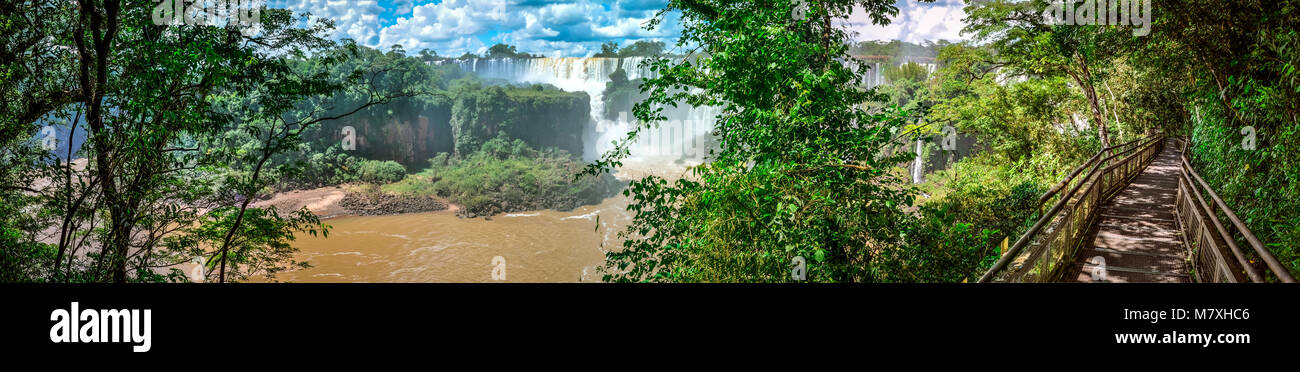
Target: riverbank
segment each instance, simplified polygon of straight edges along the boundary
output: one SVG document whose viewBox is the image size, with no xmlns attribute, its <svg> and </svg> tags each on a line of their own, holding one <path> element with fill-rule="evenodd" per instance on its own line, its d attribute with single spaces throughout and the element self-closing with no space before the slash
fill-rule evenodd
<svg viewBox="0 0 1300 372">
<path fill-rule="evenodd" d="M 303 190 L 299 190 L 277 193 L 270 198 L 252 203 L 251 207 L 261 208 L 274 207 L 281 212 L 295 211 L 304 208 L 324 219 L 348 216 L 372 216 L 406 214 L 448 210 L 454 212 L 460 210 L 459 206 L 434 197 L 412 196 L 391 194 L 368 190 L 368 185 L 346 184 Z"/>
<path fill-rule="evenodd" d="M 345 205 L 337 205 L 350 191 L 359 192 L 370 186 L 356 185 L 325 188 L 280 194 L 273 199 L 290 206 L 305 206 L 319 213 L 337 206 L 334 218 L 327 223 L 333 227 L 329 236 L 300 236 L 292 245 L 299 250 L 296 259 L 310 263 L 312 267 L 281 272 L 273 279 L 291 282 L 602 282 L 605 254 L 622 246 L 624 238 L 619 235 L 632 220 L 633 213 L 627 210 L 630 199 L 621 195 L 605 198 L 596 203 L 565 210 L 551 208 L 495 214 L 490 218 L 470 219 L 457 212 L 458 206 L 450 203 L 448 210 L 392 216 L 350 216 Z M 675 163 L 670 159 L 632 159 L 611 176 L 623 182 L 651 175 L 674 180 L 690 176 L 687 167 L 699 164 L 692 162 Z M 505 277 L 499 280 L 491 275 L 502 258 L 506 264 Z"/>
<path fill-rule="evenodd" d="M 460 217 L 490 217 L 505 214 L 550 210 L 569 211 L 584 205 L 600 204 L 607 198 L 615 195 L 628 181 L 652 175 L 672 180 L 688 177 L 688 167 L 698 165 L 698 161 L 674 165 L 671 160 L 657 159 L 630 159 L 610 177 L 616 182 L 604 181 L 593 200 L 564 199 L 552 197 L 538 198 L 530 203 L 518 203 L 494 210 L 490 214 L 476 213 L 446 199 L 435 196 L 430 192 L 413 192 L 408 188 L 393 187 L 403 184 L 418 183 L 427 184 L 432 183 L 428 176 L 412 175 L 402 182 L 377 187 L 366 184 L 347 184 L 276 193 L 272 197 L 252 203 L 251 207 L 264 208 L 275 206 L 280 212 L 293 211 L 305 208 L 323 219 L 352 216 L 380 216 L 442 211 L 449 211 Z"/>
</svg>

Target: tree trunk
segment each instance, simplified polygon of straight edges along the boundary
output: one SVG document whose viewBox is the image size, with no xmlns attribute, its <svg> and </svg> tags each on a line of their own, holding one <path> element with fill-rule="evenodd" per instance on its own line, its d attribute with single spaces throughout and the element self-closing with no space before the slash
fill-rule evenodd
<svg viewBox="0 0 1300 372">
<path fill-rule="evenodd" d="M 71 237 L 69 226 L 73 217 L 79 208 L 80 200 L 74 206 L 72 192 L 72 169 L 73 141 L 76 132 L 77 124 L 80 120 L 81 112 L 79 109 L 70 126 L 69 133 L 67 156 L 65 160 L 65 181 L 66 193 L 64 217 L 60 229 L 60 233 L 59 244 L 55 260 L 53 269 L 56 274 L 59 272 L 61 262 Z M 85 193 L 83 190 L 82 199 L 84 199 Z"/>
<path fill-rule="evenodd" d="M 241 226 L 243 218 L 249 205 L 256 195 L 256 188 L 250 187 L 252 192 L 244 195 L 245 199 L 241 204 L 235 220 L 223 240 L 223 244 L 220 250 L 221 254 L 219 279 L 219 283 L 225 283 L 225 279 L 228 251 L 235 234 Z M 250 178 L 250 184 L 255 186 L 263 165 L 270 159 L 271 151 L 265 151 L 263 156 L 256 166 Z"/>
<path fill-rule="evenodd" d="M 79 5 L 80 21 L 74 36 L 80 60 L 80 78 L 83 102 L 88 107 L 87 122 L 91 132 L 92 142 L 96 155 L 96 170 L 101 182 L 101 190 L 110 213 L 109 239 L 102 243 L 101 260 L 104 255 L 111 256 L 110 265 L 113 275 L 113 281 L 121 283 L 126 281 L 125 267 L 130 225 L 127 220 L 128 213 L 114 178 L 111 156 L 115 155 L 108 142 L 102 111 L 102 103 L 107 82 L 109 50 L 116 35 L 119 19 L 120 1 L 105 1 L 105 14 L 100 13 L 92 1 L 80 0 Z M 82 26 L 87 20 L 90 24 L 91 46 L 93 50 L 87 48 L 85 37 L 86 31 Z M 95 68 L 93 82 L 90 69 Z"/>
<path fill-rule="evenodd" d="M 1109 140 L 1106 120 L 1099 103 L 1099 99 L 1092 81 L 1092 76 L 1089 68 L 1085 60 L 1081 57 L 1076 55 L 1080 70 L 1079 74 L 1071 74 L 1071 76 L 1083 91 L 1089 102 L 1094 121 L 1095 121 L 1102 148 L 1109 147 Z"/>
<path fill-rule="evenodd" d="M 1094 119 L 1097 123 L 1097 129 L 1102 148 L 1109 147 L 1109 142 L 1107 126 L 1104 115 L 1102 114 L 1096 94 L 1092 87 L 1088 86 L 1085 90 L 1092 109 Z"/>
</svg>

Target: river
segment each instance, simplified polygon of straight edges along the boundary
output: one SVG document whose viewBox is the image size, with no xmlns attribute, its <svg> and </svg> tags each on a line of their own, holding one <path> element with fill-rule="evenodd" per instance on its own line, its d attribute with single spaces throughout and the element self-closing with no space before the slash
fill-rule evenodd
<svg viewBox="0 0 1300 372">
<path fill-rule="evenodd" d="M 505 282 L 600 282 L 602 274 L 596 271 L 604 262 L 605 251 L 622 246 L 618 235 L 631 220 L 627 197 L 615 196 L 600 203 L 563 212 L 548 210 L 495 215 L 490 219 L 461 219 L 450 211 L 384 216 L 351 216 L 326 219 L 325 223 L 332 227 L 328 238 L 301 235 L 292 245 L 300 250 L 296 259 L 308 262 L 312 267 L 278 274 L 275 280 L 293 282 L 493 282 L 494 257 L 502 257 L 505 262 Z M 715 110 L 687 108 L 674 125 L 648 130 L 615 176 L 625 180 L 654 175 L 672 180 L 686 176 L 686 167 L 696 165 L 707 149 L 699 139 L 710 131 Z M 600 118 L 602 104 L 601 93 L 620 62 L 616 59 L 589 58 L 543 59 L 466 60 L 457 62 L 463 70 L 520 83 L 547 83 L 569 90 L 585 91 L 591 97 L 592 118 Z M 588 126 L 591 144 L 602 144 L 624 136 L 629 124 L 616 121 L 607 128 Z M 630 78 L 646 77 L 650 72 L 638 64 L 645 58 L 633 57 L 623 61 Z M 590 160 L 603 152 L 600 146 L 587 145 L 585 157 Z"/>
<path fill-rule="evenodd" d="M 630 223 L 632 214 L 626 210 L 629 198 L 619 195 L 604 200 L 599 204 L 579 207 L 569 211 L 543 210 L 495 215 L 491 220 L 458 218 L 450 209 L 436 212 L 379 216 L 348 216 L 325 219 L 324 223 L 331 226 L 328 238 L 300 234 L 293 244 L 299 251 L 296 259 L 310 263 L 313 267 L 279 273 L 275 280 L 290 282 L 601 282 L 603 275 L 596 270 L 604 263 L 605 251 L 620 248 L 623 241 L 617 235 Z M 699 165 L 698 161 L 677 161 L 677 157 L 644 156 L 627 159 L 614 175 L 621 180 L 638 179 L 650 175 L 672 180 L 688 177 L 688 167 Z M 494 259 L 497 255 L 505 259 L 505 280 L 493 280 Z"/>
<path fill-rule="evenodd" d="M 450 211 L 382 216 L 353 216 L 328 219 L 324 222 L 332 227 L 328 238 L 301 236 L 293 245 L 301 251 L 296 259 L 308 261 L 314 267 L 277 274 L 276 280 L 294 282 L 498 282 L 492 278 L 494 256 L 501 256 L 505 262 L 505 282 L 600 282 L 601 276 L 596 270 L 604 261 L 604 251 L 622 245 L 618 234 L 630 219 L 626 197 L 619 196 L 607 199 L 602 204 L 581 207 L 565 212 L 550 210 L 500 214 L 489 220 L 460 218 Z"/>
</svg>

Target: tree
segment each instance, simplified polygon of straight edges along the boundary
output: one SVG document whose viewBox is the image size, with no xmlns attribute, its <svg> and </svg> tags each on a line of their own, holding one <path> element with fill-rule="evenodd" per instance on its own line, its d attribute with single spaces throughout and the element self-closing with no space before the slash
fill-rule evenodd
<svg viewBox="0 0 1300 372">
<path fill-rule="evenodd" d="M 634 103 L 642 100 L 647 97 L 641 93 L 640 88 L 642 79 L 633 79 L 629 80 L 626 71 L 620 67 L 609 75 L 610 81 L 606 82 L 605 87 L 602 93 L 601 97 L 604 103 L 602 117 L 608 120 L 618 120 L 619 114 L 630 112 Z"/>
<path fill-rule="evenodd" d="M 912 112 L 920 112 L 931 104 L 923 102 L 925 93 L 928 89 L 928 79 L 929 73 L 925 66 L 915 63 L 910 62 L 897 66 L 892 66 L 884 69 L 883 74 L 888 84 L 879 88 L 881 92 L 891 97 L 890 103 L 900 106 Z"/>
<path fill-rule="evenodd" d="M 983 2 L 973 2 L 965 8 L 968 23 L 963 32 L 973 34 L 975 40 L 989 42 L 996 52 L 1000 62 L 1023 73 L 1041 76 L 1068 76 L 1083 92 L 1091 108 L 1092 119 L 1102 146 L 1109 146 L 1108 120 L 1104 114 L 1096 86 L 1106 77 L 1107 67 L 1131 45 L 1135 43 L 1128 28 L 1100 25 L 1083 25 L 1065 26 L 1049 24 L 1043 16 L 1044 9 L 1048 9 L 1050 0 L 1023 1 L 994 0 Z M 1075 0 L 1065 2 L 1065 7 L 1076 7 Z"/>
<path fill-rule="evenodd" d="M 376 184 L 385 184 L 399 181 L 406 176 L 406 169 L 399 163 L 391 161 L 365 160 L 359 166 L 358 173 L 358 177 L 361 181 Z"/>
<path fill-rule="evenodd" d="M 249 206 L 255 196 L 277 180 L 263 178 L 262 173 L 275 155 L 297 149 L 306 130 L 322 122 L 341 119 L 373 106 L 387 104 L 394 99 L 430 93 L 431 89 L 422 89 L 416 82 L 429 80 L 427 75 L 401 73 L 405 71 L 426 71 L 402 54 L 400 46 L 395 46 L 392 52 L 357 65 L 351 65 L 358 57 L 356 46 L 349 41 L 340 48 L 314 34 L 310 44 L 317 49 L 304 50 L 292 45 L 288 51 L 267 50 L 268 53 L 287 52 L 291 55 L 308 53 L 319 56 L 309 68 L 298 60 L 268 58 L 248 77 L 249 81 L 262 82 L 252 87 L 226 91 L 228 101 L 236 104 L 223 107 L 223 112 L 237 119 L 241 130 L 259 140 L 256 151 L 232 154 L 248 172 L 229 176 L 225 180 L 238 195 L 244 196 L 227 216 L 213 212 L 206 221 L 229 226 L 218 248 L 212 254 L 219 264 L 218 277 L 220 282 L 226 282 L 226 268 L 234 247 L 241 257 L 248 257 L 245 252 L 257 250 L 237 243 L 243 237 L 254 248 L 284 249 L 288 245 L 275 240 L 267 241 L 267 237 L 292 237 L 291 229 L 305 229 L 314 236 L 318 228 L 327 232 L 315 216 L 304 209 L 286 219 L 272 213 L 263 213 L 255 209 L 249 214 Z M 269 17 L 289 15 L 287 11 L 274 11 Z M 250 218 L 249 230 L 243 229 L 246 216 Z M 339 99 L 353 95 L 361 99 Z M 282 258 L 287 255 L 272 256 Z"/>
<path fill-rule="evenodd" d="M 1004 74 L 999 69 L 1004 65 L 994 57 L 994 51 L 989 47 L 960 43 L 947 46 L 940 51 L 939 62 L 943 66 L 935 71 L 932 78 L 933 83 L 924 99 L 931 104 L 926 121 L 940 125 L 953 125 L 959 132 L 975 135 L 979 142 L 1008 163 L 1027 161 L 1042 153 L 1074 160 L 1078 154 L 1091 155 L 1095 150 L 1096 141 L 1081 141 L 1094 137 L 1074 124 L 1072 117 L 1090 114 L 1086 99 L 1069 85 L 1069 79 L 1063 76 L 1048 76 L 1022 80 Z"/>
<path fill-rule="evenodd" d="M 498 43 L 490 47 L 486 55 L 486 58 L 528 58 L 532 56 L 525 54 L 519 54 L 515 46 Z"/>
<path fill-rule="evenodd" d="M 39 206 L 34 224 L 27 219 L 3 220 L 2 232 L 42 230 L 50 224 L 59 228 L 59 244 L 46 257 L 39 243 L 33 256 L 49 262 L 50 273 L 40 275 L 48 280 L 89 281 L 165 280 L 151 270 L 187 261 L 186 254 L 225 258 L 233 247 L 250 261 L 238 261 L 251 269 L 272 268 L 293 255 L 284 253 L 295 231 L 314 232 L 324 227 L 308 213 L 286 218 L 247 205 L 267 182 L 259 170 L 269 157 L 293 148 L 302 127 L 347 115 L 329 111 L 320 100 L 352 92 L 369 92 L 372 101 L 381 101 L 394 95 L 372 90 L 379 69 L 368 65 L 340 75 L 304 74 L 302 66 L 334 66 L 355 56 L 355 45 L 330 42 L 322 37 L 333 25 L 327 20 L 302 23 L 286 10 L 266 9 L 260 13 L 261 32 L 245 36 L 237 22 L 220 27 L 206 25 L 156 24 L 154 18 L 155 1 L 85 0 L 75 3 L 5 2 L 8 32 L 16 43 L 5 45 L 4 67 L 16 80 L 6 80 L 2 88 L 31 93 L 28 100 L 12 102 L 17 115 L 3 115 L 5 139 L 31 132 L 44 120 L 69 120 L 75 132 L 82 120 L 89 139 L 78 154 L 88 157 L 83 170 L 68 162 L 54 166 L 22 160 L 31 156 L 6 147 L 2 158 L 21 172 L 52 182 L 40 187 L 31 179 L 5 178 L 4 190 L 8 199 Z M 218 139 L 231 130 L 241 130 L 262 145 L 245 148 L 227 147 Z M 219 181 L 214 175 L 247 166 L 248 173 L 230 173 Z M 96 244 L 99 250 L 79 255 L 78 249 Z M 61 216 L 62 223 L 42 220 L 51 215 Z M 28 36 L 40 34 L 40 42 L 29 42 Z M 74 146 L 68 146 L 67 158 L 74 157 Z M 224 239 L 211 239 L 217 230 Z"/>
<path fill-rule="evenodd" d="M 604 58 L 617 58 L 619 55 L 618 51 L 619 47 L 618 42 L 607 42 L 601 44 L 601 51 L 593 55 L 593 57 Z"/>
<path fill-rule="evenodd" d="M 105 267 L 114 282 L 127 281 L 127 261 L 134 243 L 133 234 L 137 226 L 156 227 L 194 217 L 194 211 L 149 214 L 163 200 L 196 201 L 195 190 L 202 187 L 189 188 L 177 178 L 199 162 L 197 148 L 187 149 L 183 141 L 185 135 L 200 136 L 217 131 L 227 119 L 206 108 L 206 98 L 218 84 L 238 77 L 244 70 L 244 62 L 253 54 L 250 49 L 236 47 L 243 37 L 233 24 L 227 28 L 183 26 L 189 28 L 178 32 L 168 32 L 168 26 L 153 25 L 151 14 L 154 3 L 143 1 L 134 2 L 82 0 L 69 16 L 76 20 L 68 36 L 79 72 L 76 87 L 90 133 L 91 164 L 108 217 L 106 228 L 99 238 L 102 248 L 95 267 Z M 149 246 L 143 246 L 144 257 L 148 257 Z"/>
<path fill-rule="evenodd" d="M 73 65 L 67 62 L 68 53 L 61 48 L 69 43 L 68 39 L 55 39 L 63 42 L 50 42 L 45 38 L 56 35 L 69 38 L 68 31 L 76 20 L 68 16 L 74 12 L 75 4 L 67 2 L 7 0 L 0 3 L 0 60 L 0 91 L 7 99 L 0 101 L 0 142 L 0 147 L 7 148 L 16 140 L 30 138 L 33 128 L 30 124 L 51 112 L 78 101 L 78 91 L 67 89 L 75 82 L 76 72 Z"/>
<path fill-rule="evenodd" d="M 419 53 L 419 57 L 423 62 L 428 63 L 435 61 L 439 58 L 436 52 L 428 49 L 422 49 Z"/>
<path fill-rule="evenodd" d="M 1271 197 L 1271 195 L 1295 195 L 1300 186 L 1300 154 L 1293 145 L 1300 139 L 1300 54 L 1296 49 L 1300 44 L 1300 2 L 1294 1 L 1154 1 L 1156 28 L 1132 55 L 1137 75 L 1143 78 L 1134 105 L 1151 116 L 1161 115 L 1160 126 L 1170 133 L 1184 134 L 1190 138 L 1192 165 L 1274 255 L 1296 275 L 1300 275 L 1300 227 L 1300 205 L 1294 197 Z M 1265 267 L 1249 248 L 1245 254 L 1261 269 Z M 1252 150 L 1245 143 L 1252 131 L 1255 142 Z"/>
<path fill-rule="evenodd" d="M 662 54 L 665 48 L 664 42 L 660 41 L 652 41 L 640 40 L 635 42 L 631 45 L 623 48 L 617 51 L 618 57 L 629 57 L 640 56 L 645 57 L 658 56 Z M 604 48 L 602 46 L 602 52 L 604 52 Z"/>
<path fill-rule="evenodd" d="M 883 73 L 888 81 L 892 82 L 903 81 L 922 82 L 926 81 L 929 73 L 924 66 L 913 62 L 909 62 L 896 66 L 886 68 Z"/>
<path fill-rule="evenodd" d="M 634 219 L 622 236 L 628 239 L 621 250 L 607 253 L 606 281 L 789 281 L 794 258 L 806 258 L 809 281 L 877 281 L 873 260 L 879 249 L 901 243 L 898 222 L 906 216 L 901 208 L 912 203 L 911 189 L 890 169 L 911 156 L 886 150 L 899 146 L 906 112 L 869 113 L 865 105 L 881 97 L 855 87 L 865 68 L 847 60 L 847 33 L 833 26 L 833 19 L 846 17 L 855 5 L 864 9 L 874 23 L 883 24 L 897 11 L 893 1 L 811 1 L 802 20 L 794 16 L 798 1 L 755 2 L 671 0 L 665 12 L 681 11 L 684 30 L 677 45 L 695 46 L 677 63 L 659 57 L 650 63 L 660 76 L 647 80 L 642 88 L 651 96 L 634 107 L 638 125 L 586 173 L 597 174 L 619 166 L 638 135 L 663 120 L 662 107 L 683 102 L 696 106 L 712 105 L 722 108 L 713 130 L 721 144 L 708 163 L 692 169 L 691 176 L 674 181 L 651 176 L 632 182 L 625 194 L 631 196 Z M 663 18 L 655 18 L 648 25 L 655 28 Z"/>
</svg>

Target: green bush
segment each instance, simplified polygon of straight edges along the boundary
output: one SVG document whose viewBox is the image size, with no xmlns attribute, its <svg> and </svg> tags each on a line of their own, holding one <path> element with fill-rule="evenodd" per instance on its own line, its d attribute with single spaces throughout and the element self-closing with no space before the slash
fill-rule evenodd
<svg viewBox="0 0 1300 372">
<path fill-rule="evenodd" d="M 918 204 L 914 219 L 908 220 L 903 227 L 904 244 L 884 249 L 879 259 L 873 262 L 873 269 L 879 272 L 880 280 L 890 282 L 958 282 L 975 280 L 999 258 L 998 244 L 1005 238 L 1014 243 L 1038 218 L 1037 199 L 1069 170 L 1068 165 L 1075 161 L 1042 156 L 1013 163 L 1004 163 L 999 155 L 984 153 L 955 163 L 952 168 L 931 174 L 927 183 L 920 186 L 924 194 L 931 196 Z"/>
<path fill-rule="evenodd" d="M 302 175 L 297 180 L 305 187 L 317 187 L 329 185 L 336 185 L 356 181 L 358 176 L 358 167 L 362 159 L 348 155 L 337 146 L 331 146 L 324 151 L 310 154 L 303 160 Z"/>
<path fill-rule="evenodd" d="M 357 173 L 358 179 L 364 182 L 376 184 L 386 184 L 400 181 L 406 177 L 406 168 L 397 162 L 391 161 L 366 160 L 361 162 Z"/>
<path fill-rule="evenodd" d="M 584 204 L 596 203 L 614 193 L 620 185 L 612 176 L 573 178 L 583 165 L 564 150 L 535 150 L 522 141 L 501 136 L 482 144 L 480 150 L 462 159 L 457 159 L 443 153 L 429 160 L 431 167 L 400 182 L 384 186 L 384 191 L 396 194 L 439 197 L 462 206 L 462 213 L 473 215 L 487 215 L 528 210 L 547 209 L 568 210 Z"/>
</svg>

